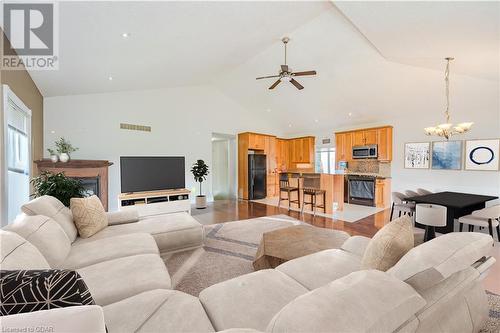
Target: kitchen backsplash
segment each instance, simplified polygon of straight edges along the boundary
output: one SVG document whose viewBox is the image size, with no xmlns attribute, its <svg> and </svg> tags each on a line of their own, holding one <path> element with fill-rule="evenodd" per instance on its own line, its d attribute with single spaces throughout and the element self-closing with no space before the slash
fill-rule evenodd
<svg viewBox="0 0 500 333">
<path fill-rule="evenodd" d="M 349 173 L 357 173 L 355 172 L 364 173 L 371 173 L 380 175 L 386 177 L 390 177 L 391 173 L 391 164 L 384 162 L 380 162 L 376 160 L 355 160 L 349 162 L 347 168 Z"/>
</svg>

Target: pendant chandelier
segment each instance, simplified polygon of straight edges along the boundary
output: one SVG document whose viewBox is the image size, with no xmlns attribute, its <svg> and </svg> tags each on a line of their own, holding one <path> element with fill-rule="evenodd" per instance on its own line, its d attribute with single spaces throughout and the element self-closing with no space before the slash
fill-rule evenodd
<svg viewBox="0 0 500 333">
<path fill-rule="evenodd" d="M 460 134 L 464 133 L 470 130 L 470 129 L 474 123 L 472 122 L 466 122 L 460 123 L 456 125 L 450 123 L 450 114 L 449 109 L 450 105 L 449 90 L 449 73 L 450 61 L 455 59 L 451 57 L 444 58 L 447 62 L 445 72 L 445 83 L 446 105 L 445 114 L 446 122 L 432 127 L 427 127 L 423 129 L 427 135 L 434 135 L 448 139 L 453 135 Z"/>
</svg>

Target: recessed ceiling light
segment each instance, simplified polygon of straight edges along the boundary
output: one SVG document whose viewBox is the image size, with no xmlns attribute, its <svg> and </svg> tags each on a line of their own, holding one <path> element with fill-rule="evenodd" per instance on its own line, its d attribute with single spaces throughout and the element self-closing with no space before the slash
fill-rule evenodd
<svg viewBox="0 0 500 333">
<path fill-rule="evenodd" d="M 348 115 L 350 118 L 352 116 L 352 112 L 349 112 Z"/>
<path fill-rule="evenodd" d="M 269 114 L 271 111 L 271 109 L 269 108 L 266 110 Z"/>
<path fill-rule="evenodd" d="M 292 124 L 289 124 L 288 127 L 292 127 Z"/>
<path fill-rule="evenodd" d="M 317 119 L 313 120 L 317 123 L 320 121 Z"/>
<path fill-rule="evenodd" d="M 130 37 L 130 33 L 125 33 L 127 32 L 121 34 L 122 38 L 124 38 L 125 39 Z"/>
<path fill-rule="evenodd" d="M 51 134 L 55 134 L 55 131 L 53 130 L 51 130 Z"/>
<path fill-rule="evenodd" d="M 112 75 L 111 77 L 110 75 L 108 78 L 109 81 L 112 81 L 113 79 Z"/>
</svg>

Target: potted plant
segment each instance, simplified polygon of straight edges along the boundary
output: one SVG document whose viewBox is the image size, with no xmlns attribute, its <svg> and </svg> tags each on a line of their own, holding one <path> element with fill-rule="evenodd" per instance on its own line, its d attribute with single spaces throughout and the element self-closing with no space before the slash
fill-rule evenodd
<svg viewBox="0 0 500 333">
<path fill-rule="evenodd" d="M 55 143 L 57 151 L 59 154 L 59 160 L 62 162 L 68 162 L 70 158 L 70 154 L 75 151 L 79 149 L 77 148 L 72 146 L 70 142 L 65 140 L 66 139 L 62 137 L 57 141 Z"/>
<path fill-rule="evenodd" d="M 58 162 L 58 157 L 57 153 L 53 149 L 49 148 L 47 150 L 49 153 L 51 161 L 54 163 Z"/>
<path fill-rule="evenodd" d="M 44 171 L 38 176 L 32 179 L 31 182 L 33 186 L 34 192 L 31 196 L 34 197 L 39 197 L 45 195 L 49 195 L 55 197 L 61 201 L 65 206 L 69 207 L 70 203 L 70 199 L 76 197 L 80 198 L 85 196 L 85 189 L 79 180 L 67 177 L 61 172 L 56 174 L 46 171 Z"/>
<path fill-rule="evenodd" d="M 206 196 L 202 194 L 202 182 L 207 179 L 206 178 L 206 177 L 209 173 L 208 164 L 207 166 L 203 160 L 197 160 L 193 165 L 191 169 L 191 173 L 193 174 L 194 178 L 195 181 L 200 183 L 200 190 L 199 195 L 196 196 L 196 203 L 195 207 L 198 209 L 206 208 L 207 207 L 207 203 Z"/>
</svg>

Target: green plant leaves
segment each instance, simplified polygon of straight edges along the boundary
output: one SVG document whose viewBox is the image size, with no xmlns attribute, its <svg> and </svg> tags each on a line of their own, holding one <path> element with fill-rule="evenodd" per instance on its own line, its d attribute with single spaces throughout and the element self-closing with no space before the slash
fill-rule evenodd
<svg viewBox="0 0 500 333">
<path fill-rule="evenodd" d="M 85 196 L 85 189 L 79 180 L 67 177 L 62 172 L 55 174 L 44 170 L 39 176 L 32 178 L 31 183 L 33 185 L 34 191 L 31 197 L 39 197 L 45 195 L 49 195 L 55 197 L 61 201 L 65 206 L 69 207 L 70 203 L 70 199 L 75 197 L 80 198 Z"/>
</svg>

